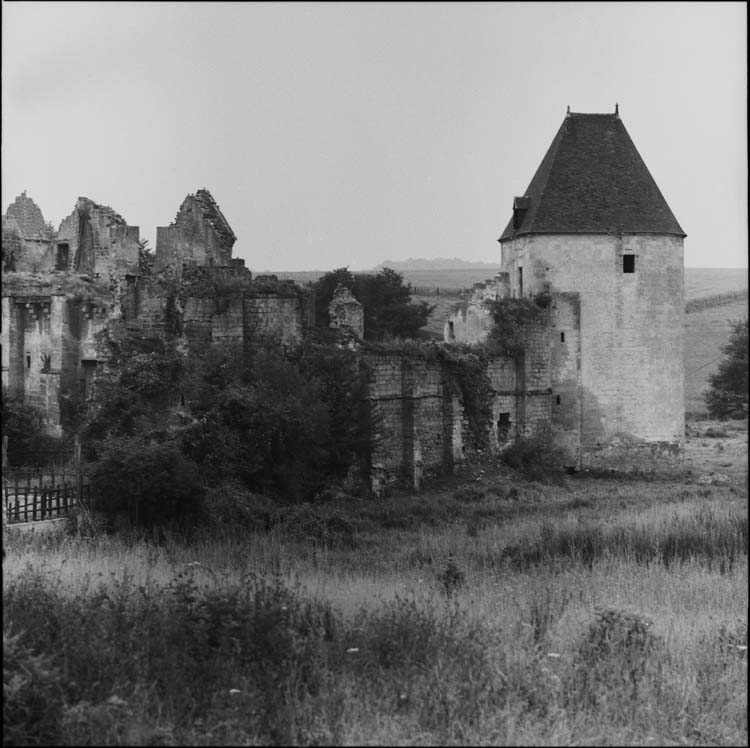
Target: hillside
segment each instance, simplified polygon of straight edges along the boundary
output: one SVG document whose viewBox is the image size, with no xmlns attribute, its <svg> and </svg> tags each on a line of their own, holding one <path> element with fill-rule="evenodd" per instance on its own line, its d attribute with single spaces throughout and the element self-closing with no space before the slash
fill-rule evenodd
<svg viewBox="0 0 750 748">
<path fill-rule="evenodd" d="M 456 293 L 462 289 L 470 289 L 473 284 L 493 277 L 500 269 L 500 265 L 460 261 L 455 267 L 436 267 L 438 262 L 456 262 L 447 260 L 410 260 L 402 262 L 395 262 L 387 265 L 403 275 L 404 279 L 415 287 L 420 295 L 436 295 L 437 289 L 442 294 Z M 689 300 L 719 294 L 739 291 L 748 289 L 748 277 L 746 269 L 723 268 L 685 268 L 685 299 Z M 281 279 L 291 279 L 302 284 L 314 282 L 327 271 L 323 270 L 308 270 L 304 271 L 274 272 Z M 360 272 L 377 272 L 373 270 Z"/>
</svg>

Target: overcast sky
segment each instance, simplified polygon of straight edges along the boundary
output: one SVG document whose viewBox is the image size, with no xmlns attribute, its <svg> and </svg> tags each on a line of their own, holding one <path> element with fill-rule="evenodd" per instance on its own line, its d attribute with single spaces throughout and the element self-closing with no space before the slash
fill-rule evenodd
<svg viewBox="0 0 750 748">
<path fill-rule="evenodd" d="M 498 238 L 510 216 L 513 196 L 522 195 L 570 106 L 573 112 L 613 112 L 617 101 L 626 128 L 685 232 L 685 264 L 690 267 L 747 267 L 747 52 L 745 3 L 332 3 L 12 3 L 2 5 L 2 211 L 25 188 L 56 228 L 81 195 L 112 207 L 154 244 L 156 227 L 170 224 L 186 194 L 208 187 L 238 237 L 234 251 L 252 270 L 367 269 L 386 259 L 448 257 L 499 262 Z"/>
</svg>

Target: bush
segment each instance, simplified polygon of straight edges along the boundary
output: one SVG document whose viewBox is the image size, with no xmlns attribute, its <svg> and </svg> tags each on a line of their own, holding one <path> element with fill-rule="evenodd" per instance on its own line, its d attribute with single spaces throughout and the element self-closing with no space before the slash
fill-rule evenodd
<svg viewBox="0 0 750 748">
<path fill-rule="evenodd" d="M 2 435 L 8 438 L 7 456 L 9 465 L 15 467 L 34 464 L 44 464 L 44 459 L 39 456 L 48 453 L 58 444 L 57 440 L 45 434 L 44 417 L 40 410 L 23 402 L 23 398 L 10 394 L 3 385 L 1 394 L 2 400 Z"/>
<path fill-rule="evenodd" d="M 13 635 L 4 628 L 3 637 L 3 745 L 54 745 L 60 743 L 60 724 L 63 692 L 60 683 L 60 674 L 49 657 L 42 654 L 34 654 L 30 647 L 22 643 L 20 634 Z"/>
<path fill-rule="evenodd" d="M 469 486 L 457 489 L 453 494 L 453 498 L 460 502 L 471 503 L 482 501 L 485 495 L 482 490 L 473 486 Z"/>
<path fill-rule="evenodd" d="M 321 326 L 329 326 L 328 308 L 338 283 L 346 286 L 363 306 L 365 339 L 378 340 L 388 337 L 415 338 L 427 321 L 434 308 L 424 302 L 411 303 L 411 292 L 408 284 L 404 284 L 403 276 L 390 268 L 385 268 L 374 274 L 359 273 L 355 276 L 346 268 L 340 268 L 324 274 L 315 284 L 315 303 L 317 324 Z"/>
<path fill-rule="evenodd" d="M 718 371 L 709 378 L 710 388 L 705 395 L 709 415 L 714 418 L 743 418 L 748 416 L 748 350 L 749 346 L 748 333 L 748 318 L 732 323 L 732 330 L 728 343 L 722 348 L 725 358 L 720 362 Z"/>
<path fill-rule="evenodd" d="M 113 520 L 120 516 L 125 516 L 131 525 L 145 528 L 193 521 L 200 515 L 203 508 L 204 490 L 201 485 L 200 474 L 196 464 L 182 455 L 174 444 L 146 445 L 124 439 L 108 441 L 106 451 L 100 461 L 94 465 L 91 476 L 91 488 L 95 509 Z"/>
<path fill-rule="evenodd" d="M 639 689 L 651 677 L 655 676 L 663 644 L 650 630 L 652 624 L 650 620 L 639 614 L 613 608 L 598 611 L 575 655 L 571 670 L 571 681 L 569 685 L 569 697 L 592 708 L 608 703 L 620 707 L 624 706 L 623 698 L 633 706 L 637 702 Z"/>
<path fill-rule="evenodd" d="M 205 509 L 209 520 L 214 526 L 223 530 L 237 528 L 242 531 L 251 530 L 266 530 L 270 528 L 276 519 L 278 509 L 276 504 L 269 498 L 261 494 L 254 493 L 235 483 L 228 482 L 215 486 L 211 486 L 206 489 L 205 500 Z"/>
<path fill-rule="evenodd" d="M 565 459 L 560 449 L 553 444 L 551 436 L 546 432 L 532 437 L 524 437 L 516 440 L 503 450 L 502 459 L 507 465 L 520 472 L 529 480 L 548 480 L 555 475 L 559 475 Z"/>
</svg>

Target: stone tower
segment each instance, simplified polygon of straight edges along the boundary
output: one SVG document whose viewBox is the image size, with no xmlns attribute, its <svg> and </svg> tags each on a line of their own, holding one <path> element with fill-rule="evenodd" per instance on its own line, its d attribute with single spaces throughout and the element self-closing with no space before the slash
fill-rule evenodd
<svg viewBox="0 0 750 748">
<path fill-rule="evenodd" d="M 509 274 L 511 295 L 526 296 L 545 291 L 562 295 L 551 309 L 552 422 L 566 445 L 577 452 L 577 464 L 587 466 L 662 454 L 680 455 L 684 437 L 683 313 L 684 309 L 683 242 L 685 235 L 628 134 L 616 108 L 614 114 L 568 113 L 524 194 L 514 199 L 512 216 L 500 239 L 503 271 Z M 567 304 L 563 300 L 577 296 L 577 303 Z"/>
</svg>

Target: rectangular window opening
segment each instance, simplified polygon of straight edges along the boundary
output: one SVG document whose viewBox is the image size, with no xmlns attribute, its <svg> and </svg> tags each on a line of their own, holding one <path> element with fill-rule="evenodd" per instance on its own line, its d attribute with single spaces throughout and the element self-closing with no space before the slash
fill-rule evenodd
<svg viewBox="0 0 750 748">
<path fill-rule="evenodd" d="M 28 352 L 26 355 L 26 368 L 29 369 L 30 369 L 31 365 L 31 356 Z"/>
<path fill-rule="evenodd" d="M 623 257 L 623 273 L 635 273 L 635 255 L 631 254 L 624 254 Z"/>
<path fill-rule="evenodd" d="M 503 442 L 507 440 L 511 425 L 510 418 L 510 413 L 500 413 L 497 423 L 498 442 Z"/>
<path fill-rule="evenodd" d="M 561 398 L 558 394 L 556 397 L 556 404 L 559 405 L 561 404 Z"/>
<path fill-rule="evenodd" d="M 59 271 L 66 270 L 68 265 L 69 251 L 69 243 L 61 243 L 57 245 L 55 269 Z"/>
<path fill-rule="evenodd" d="M 564 343 L 565 341 L 565 332 L 561 332 L 560 335 L 560 342 Z"/>
<path fill-rule="evenodd" d="M 519 298 L 523 296 L 523 268 L 519 266 L 518 271 L 518 282 L 519 294 Z"/>
</svg>

